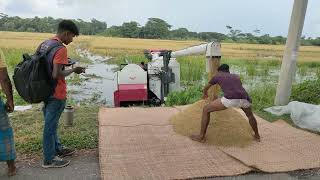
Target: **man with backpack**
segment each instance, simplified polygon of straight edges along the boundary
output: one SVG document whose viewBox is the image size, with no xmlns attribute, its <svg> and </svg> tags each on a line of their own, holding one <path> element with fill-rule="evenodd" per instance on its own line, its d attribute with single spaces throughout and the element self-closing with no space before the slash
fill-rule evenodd
<svg viewBox="0 0 320 180">
<path fill-rule="evenodd" d="M 57 132 L 58 125 L 60 116 L 63 111 L 65 107 L 67 92 L 65 77 L 73 73 L 81 74 L 85 72 L 85 68 L 81 67 L 77 67 L 69 69 L 65 69 L 65 66 L 68 65 L 67 48 L 63 44 L 67 45 L 71 43 L 74 37 L 79 35 L 79 30 L 75 23 L 70 20 L 63 20 L 59 23 L 56 36 L 50 39 L 43 42 L 38 49 L 40 53 L 47 52 L 49 48 L 53 46 L 56 43 L 60 44 L 57 47 L 50 50 L 46 58 L 49 68 L 48 73 L 52 75 L 52 79 L 55 85 L 52 95 L 44 101 L 43 113 L 45 122 L 43 136 L 43 153 L 44 157 L 42 167 L 45 168 L 57 168 L 66 166 L 71 162 L 61 158 L 72 155 L 75 151 L 71 149 L 66 148 L 61 145 Z"/>
<path fill-rule="evenodd" d="M 13 112 L 14 108 L 13 96 L 12 89 L 12 85 L 10 79 L 8 75 L 7 68 L 5 62 L 4 56 L 2 51 L 0 48 L 0 79 L 1 89 L 4 93 L 6 97 L 7 101 L 5 105 L 0 96 L 0 161 L 6 161 L 8 166 L 8 176 L 12 176 L 16 174 L 16 169 L 15 162 L 16 156 L 15 147 L 14 143 L 13 130 L 10 124 L 8 115 L 7 113 Z"/>
</svg>

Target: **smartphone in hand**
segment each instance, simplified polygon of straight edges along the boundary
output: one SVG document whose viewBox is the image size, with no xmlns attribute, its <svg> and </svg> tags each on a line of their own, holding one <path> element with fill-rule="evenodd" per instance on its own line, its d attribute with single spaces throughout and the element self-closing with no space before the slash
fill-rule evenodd
<svg viewBox="0 0 320 180">
<path fill-rule="evenodd" d="M 73 65 L 78 61 L 68 58 L 68 64 L 65 65 L 67 66 L 71 66 Z"/>
</svg>

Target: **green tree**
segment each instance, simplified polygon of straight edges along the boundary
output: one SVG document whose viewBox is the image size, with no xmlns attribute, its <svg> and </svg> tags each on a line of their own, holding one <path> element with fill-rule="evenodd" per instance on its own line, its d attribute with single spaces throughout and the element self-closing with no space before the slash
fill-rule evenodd
<svg viewBox="0 0 320 180">
<path fill-rule="evenodd" d="M 170 31 L 170 38 L 173 39 L 188 39 L 189 37 L 189 31 L 185 28 L 181 28 L 174 30 Z"/>
<path fill-rule="evenodd" d="M 107 24 L 104 22 L 99 21 L 93 18 L 92 20 L 91 18 L 91 26 L 90 24 L 91 28 L 91 34 L 97 34 L 102 32 L 106 30 L 107 28 Z"/>
<path fill-rule="evenodd" d="M 133 21 L 129 22 L 127 22 L 123 23 L 121 27 L 120 28 L 120 32 L 123 38 L 124 37 L 131 38 L 135 38 L 139 37 L 140 29 L 139 25 L 140 26 L 137 22 Z"/>
<path fill-rule="evenodd" d="M 141 35 L 145 38 L 154 39 L 163 39 L 168 37 L 169 35 L 170 30 L 171 26 L 165 21 L 161 19 L 157 18 L 149 18 L 148 21 L 144 27 L 143 32 L 143 34 L 140 34 L 141 37 Z"/>
<path fill-rule="evenodd" d="M 227 37 L 227 36 L 221 33 L 213 32 L 200 32 L 199 35 L 199 37 L 201 40 L 209 42 L 210 41 L 216 41 L 220 42 L 228 38 Z"/>
<path fill-rule="evenodd" d="M 230 38 L 234 41 L 237 41 L 239 37 L 239 35 L 241 32 L 241 30 L 235 29 L 234 30 L 231 26 L 227 25 L 226 27 L 229 31 L 229 34 L 228 34 Z"/>
<path fill-rule="evenodd" d="M 255 29 L 254 31 L 253 29 L 253 33 L 257 34 L 256 35 L 257 37 L 260 33 L 260 30 L 259 29 Z"/>
<path fill-rule="evenodd" d="M 271 44 L 272 43 L 272 39 L 271 39 L 269 34 L 265 34 L 265 35 L 259 37 L 257 40 L 260 44 Z"/>
<path fill-rule="evenodd" d="M 100 34 L 104 36 L 117 37 L 122 37 L 121 31 L 121 27 L 119 26 L 110 26 L 112 27 L 105 29 L 107 30 L 101 33 Z"/>
<path fill-rule="evenodd" d="M 286 42 L 286 38 L 281 36 L 275 36 L 277 37 L 272 37 L 272 44 L 285 44 Z"/>
</svg>

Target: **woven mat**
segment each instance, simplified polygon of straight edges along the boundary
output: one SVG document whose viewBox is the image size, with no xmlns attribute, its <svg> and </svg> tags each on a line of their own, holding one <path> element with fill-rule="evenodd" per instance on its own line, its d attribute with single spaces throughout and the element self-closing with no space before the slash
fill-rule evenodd
<svg viewBox="0 0 320 180">
<path fill-rule="evenodd" d="M 175 108 L 164 109 L 160 108 L 135 108 L 132 111 L 127 108 L 106 108 L 100 110 L 99 115 L 100 128 L 99 129 L 99 151 L 101 175 L 103 179 L 115 179 L 119 180 L 124 179 L 182 179 L 199 177 L 220 176 L 228 176 L 242 174 L 251 171 L 252 169 L 224 153 L 216 147 L 205 144 L 195 142 L 184 136 L 179 135 L 173 132 L 172 126 L 167 124 L 170 113 L 177 111 Z"/>
<path fill-rule="evenodd" d="M 229 155 L 239 160 L 248 166 L 253 167 L 266 172 L 280 172 L 291 171 L 299 169 L 307 169 L 320 167 L 320 136 L 312 133 L 294 128 L 283 121 L 277 121 L 273 123 L 270 123 L 258 117 L 257 116 L 258 125 L 261 137 L 261 142 L 255 142 L 243 148 L 233 147 L 218 147 L 223 151 Z"/>
<path fill-rule="evenodd" d="M 259 130 L 262 138 L 260 143 L 254 142 L 245 147 L 229 147 L 215 146 L 194 142 L 187 137 L 179 135 L 173 132 L 172 125 L 168 124 L 170 116 L 179 111 L 177 108 L 105 108 L 100 110 L 99 115 L 99 151 L 101 175 L 103 179 L 182 179 L 199 177 L 222 176 L 229 176 L 241 174 L 251 171 L 254 168 L 267 172 L 279 172 L 320 167 L 320 136 L 294 128 L 282 121 L 270 123 L 258 117 L 257 118 Z M 240 114 L 245 115 L 240 110 Z"/>
<path fill-rule="evenodd" d="M 132 108 L 101 108 L 99 112 L 99 124 L 103 126 L 126 126 L 149 125 L 170 125 L 169 118 L 180 110 L 176 108 L 161 107 L 149 108 L 144 108 L 134 107 Z"/>
</svg>

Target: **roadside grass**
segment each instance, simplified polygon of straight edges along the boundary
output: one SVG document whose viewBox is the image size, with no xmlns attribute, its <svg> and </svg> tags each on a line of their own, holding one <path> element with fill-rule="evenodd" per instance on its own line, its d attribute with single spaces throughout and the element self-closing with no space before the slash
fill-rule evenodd
<svg viewBox="0 0 320 180">
<path fill-rule="evenodd" d="M 98 128 L 97 113 L 100 107 L 92 105 L 93 106 L 87 106 L 75 107 L 74 122 L 74 127 L 64 127 L 63 114 L 61 115 L 58 131 L 62 144 L 68 147 L 76 148 L 77 150 L 82 149 L 90 149 L 97 148 L 98 144 Z M 42 138 L 44 122 L 43 117 L 41 104 L 37 104 L 30 110 L 23 112 L 16 112 L 12 113 L 10 118 L 12 126 L 14 130 L 14 135 L 17 152 L 24 154 L 41 154 L 42 150 Z"/>
</svg>

